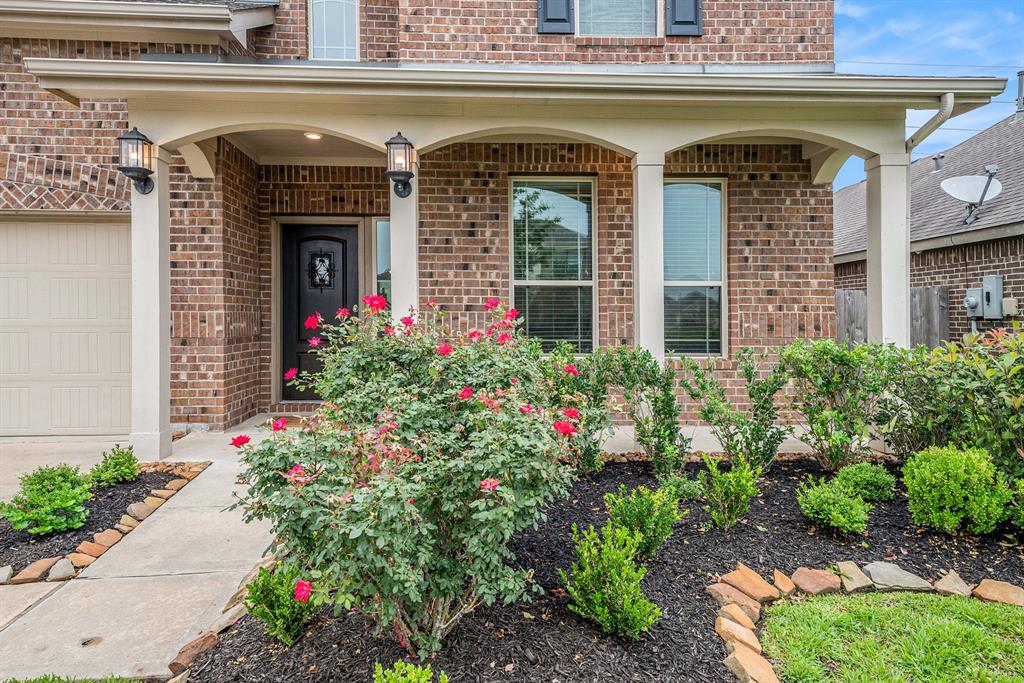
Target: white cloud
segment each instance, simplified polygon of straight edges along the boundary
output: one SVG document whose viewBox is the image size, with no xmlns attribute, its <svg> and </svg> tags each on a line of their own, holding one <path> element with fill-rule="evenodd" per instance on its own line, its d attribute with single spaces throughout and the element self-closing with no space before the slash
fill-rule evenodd
<svg viewBox="0 0 1024 683">
<path fill-rule="evenodd" d="M 835 7 L 835 13 L 839 15 L 848 16 L 855 19 L 861 19 L 870 14 L 871 9 L 864 5 L 854 3 L 847 0 L 837 0 Z"/>
</svg>

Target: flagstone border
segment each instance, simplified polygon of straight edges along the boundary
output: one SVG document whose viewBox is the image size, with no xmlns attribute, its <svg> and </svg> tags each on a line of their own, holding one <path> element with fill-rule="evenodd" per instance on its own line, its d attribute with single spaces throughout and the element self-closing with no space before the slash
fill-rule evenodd
<svg viewBox="0 0 1024 683">
<path fill-rule="evenodd" d="M 139 463 L 138 474 L 153 473 L 169 473 L 177 477 L 167 483 L 165 489 L 154 489 L 141 501 L 130 504 L 117 524 L 112 527 L 93 534 L 91 540 L 85 539 L 71 553 L 61 556 L 37 559 L 4 582 L 0 576 L 0 583 L 15 585 L 46 581 L 51 582 L 66 581 L 77 577 L 85 567 L 90 565 L 168 500 L 175 495 L 210 465 L 212 461 L 193 462 L 189 461 L 177 462 L 156 461 Z"/>
<path fill-rule="evenodd" d="M 904 591 L 937 592 L 942 595 L 957 595 L 1024 607 L 1024 588 L 1007 582 L 985 579 L 976 586 L 969 585 L 953 570 L 930 582 L 889 562 L 873 562 L 861 567 L 852 562 L 839 562 L 827 569 L 799 568 L 789 577 L 776 568 L 771 584 L 743 563 L 738 563 L 735 570 L 724 575 L 704 590 L 721 605 L 715 623 L 715 630 L 726 646 L 728 654 L 723 662 L 741 683 L 780 683 L 770 661 L 764 657 L 756 629 L 763 605 L 795 595 L 813 596 L 842 592 L 848 594 L 876 590 L 890 592 Z"/>
</svg>

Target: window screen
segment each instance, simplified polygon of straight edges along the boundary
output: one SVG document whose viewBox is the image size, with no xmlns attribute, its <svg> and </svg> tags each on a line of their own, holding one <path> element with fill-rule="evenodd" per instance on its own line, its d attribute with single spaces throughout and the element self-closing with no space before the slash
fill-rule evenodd
<svg viewBox="0 0 1024 683">
<path fill-rule="evenodd" d="M 520 179 L 512 182 L 514 304 L 523 313 L 526 334 L 540 339 L 546 351 L 562 340 L 572 342 L 581 353 L 593 351 L 593 183 L 589 180 L 542 180 Z"/>
<path fill-rule="evenodd" d="M 311 5 L 310 29 L 311 37 L 311 58 L 317 59 L 358 60 L 358 50 L 359 6 L 358 0 L 312 0 Z"/>
<path fill-rule="evenodd" d="M 656 36 L 658 32 L 658 18 L 657 14 L 658 0 L 579 0 L 579 34 L 586 36 Z"/>
<path fill-rule="evenodd" d="M 683 354 L 722 354 L 722 300 L 723 278 L 722 267 L 724 223 L 723 206 L 723 183 L 719 181 L 701 181 L 670 179 L 665 182 L 664 218 L 665 350 Z"/>
<path fill-rule="evenodd" d="M 391 240 L 390 221 L 386 220 L 377 220 L 375 224 L 376 252 L 376 270 L 377 294 L 382 295 L 390 302 L 392 289 L 391 276 L 391 257 L 390 244 Z"/>
</svg>

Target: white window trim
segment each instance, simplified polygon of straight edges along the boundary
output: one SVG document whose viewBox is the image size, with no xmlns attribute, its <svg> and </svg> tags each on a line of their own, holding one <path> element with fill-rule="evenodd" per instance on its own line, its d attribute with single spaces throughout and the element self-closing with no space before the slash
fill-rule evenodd
<svg viewBox="0 0 1024 683">
<path fill-rule="evenodd" d="M 372 246 L 369 261 L 372 265 L 370 269 L 371 278 L 368 289 L 372 293 L 377 293 L 379 283 L 378 279 L 377 262 L 379 251 L 379 246 L 377 238 L 378 232 L 378 223 L 390 223 L 391 217 L 377 216 L 370 218 L 370 234 Z M 393 282 L 394 273 L 392 268 L 392 280 Z M 391 267 L 389 253 L 389 268 Z"/>
<path fill-rule="evenodd" d="M 726 177 L 668 176 L 663 179 L 663 185 L 687 183 L 696 184 L 718 183 L 721 187 L 721 253 L 720 280 L 664 280 L 664 254 L 662 268 L 663 288 L 674 287 L 720 287 L 721 353 L 704 353 L 684 354 L 669 350 L 666 343 L 665 353 L 694 358 L 729 358 L 728 277 L 728 186 Z M 664 294 L 661 306 L 663 328 L 665 321 L 665 299 Z"/>
<path fill-rule="evenodd" d="M 591 329 L 592 349 L 596 350 L 600 345 L 598 311 L 599 313 L 598 270 L 598 180 L 596 176 L 520 175 L 508 177 L 508 243 L 510 286 L 509 295 L 510 307 L 515 305 L 515 286 L 556 286 L 575 287 L 590 286 L 592 291 L 592 324 Z M 525 182 L 572 182 L 589 183 L 591 187 L 591 223 L 590 227 L 592 260 L 590 280 L 519 280 L 515 278 L 514 224 L 515 220 L 514 190 L 515 184 Z"/>
<path fill-rule="evenodd" d="M 585 34 L 580 32 L 581 18 L 580 6 L 581 0 L 573 0 L 574 4 L 574 36 L 581 38 L 663 38 L 666 36 L 666 27 L 665 27 L 667 8 L 666 0 L 655 0 L 655 8 L 657 23 L 656 33 L 653 35 L 617 35 Z"/>
<path fill-rule="evenodd" d="M 355 57 L 350 59 L 327 57 L 317 57 L 313 56 L 314 33 L 313 8 L 313 4 L 314 0 L 307 0 L 306 4 L 307 30 L 307 42 L 309 59 L 321 61 L 342 62 L 348 63 L 361 61 L 361 48 L 363 21 L 363 9 L 364 5 L 361 1 L 357 2 L 357 26 L 355 44 Z"/>
</svg>

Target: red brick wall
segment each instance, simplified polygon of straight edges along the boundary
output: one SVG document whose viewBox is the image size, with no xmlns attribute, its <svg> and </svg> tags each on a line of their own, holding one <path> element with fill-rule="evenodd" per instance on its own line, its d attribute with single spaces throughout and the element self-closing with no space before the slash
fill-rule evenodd
<svg viewBox="0 0 1024 683">
<path fill-rule="evenodd" d="M 258 57 L 272 59 L 306 59 L 308 52 L 307 12 L 309 0 L 278 0 L 274 25 L 258 29 L 252 32 L 251 42 L 255 53 Z"/>
<path fill-rule="evenodd" d="M 116 172 L 117 137 L 127 124 L 126 105 L 120 100 L 86 100 L 76 107 L 40 89 L 36 78 L 25 71 L 22 60 L 26 57 L 105 59 L 137 59 L 144 53 L 207 53 L 219 51 L 216 46 L 0 38 L 0 209 L 66 210 L 128 210 L 128 182 Z"/>
<path fill-rule="evenodd" d="M 398 14 L 400 62 L 609 63 L 693 63 L 832 62 L 834 57 L 833 0 L 704 0 L 704 35 L 699 37 L 597 38 L 537 33 L 537 0 L 399 0 Z"/>
<path fill-rule="evenodd" d="M 495 295 L 507 301 L 511 295 L 509 238 L 510 176 L 533 174 L 594 176 L 597 190 L 595 206 L 597 246 L 598 339 L 603 346 L 632 343 L 632 262 L 629 250 L 632 242 L 632 173 L 630 157 L 592 144 L 459 143 L 420 156 L 420 301 L 433 298 L 452 313 L 452 325 L 465 328 L 479 326 L 484 299 Z"/>
<path fill-rule="evenodd" d="M 968 287 L 980 287 L 983 275 L 1004 275 L 1004 297 L 1017 297 L 1024 306 L 1024 237 L 1014 237 L 998 240 L 962 245 L 911 254 L 911 287 L 944 286 L 949 288 L 949 326 L 951 339 L 958 339 L 970 331 L 970 321 L 966 316 L 962 303 Z M 835 266 L 837 289 L 866 289 L 866 261 L 859 261 Z M 978 328 L 983 330 L 1007 325 L 1010 319 L 1000 321 L 978 320 Z"/>
</svg>

